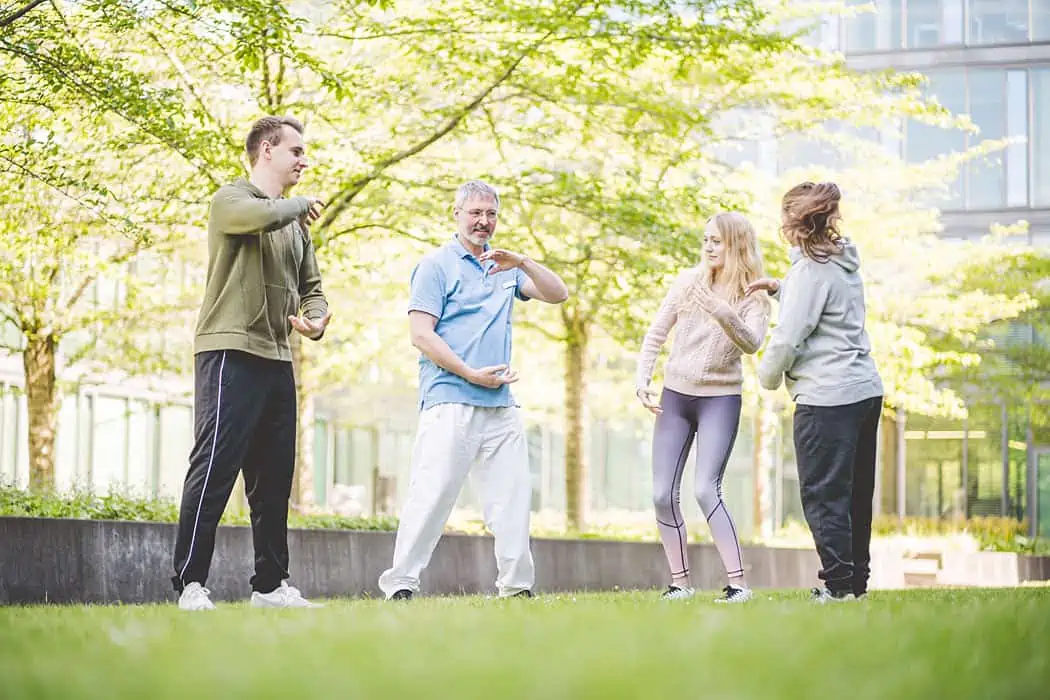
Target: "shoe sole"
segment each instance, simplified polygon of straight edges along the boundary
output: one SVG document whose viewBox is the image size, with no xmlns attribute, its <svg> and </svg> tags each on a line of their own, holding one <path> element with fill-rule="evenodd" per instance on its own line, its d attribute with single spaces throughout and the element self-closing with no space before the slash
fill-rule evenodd
<svg viewBox="0 0 1050 700">
<path fill-rule="evenodd" d="M 251 607 L 261 609 L 306 609 L 323 608 L 324 606 L 320 604 L 312 603 L 305 605 L 287 605 L 267 603 L 259 603 L 252 601 L 250 605 Z"/>
</svg>

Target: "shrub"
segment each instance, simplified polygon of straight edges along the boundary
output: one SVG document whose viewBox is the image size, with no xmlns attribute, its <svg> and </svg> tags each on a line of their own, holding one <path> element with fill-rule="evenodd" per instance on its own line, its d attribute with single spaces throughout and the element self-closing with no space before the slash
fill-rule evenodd
<svg viewBox="0 0 1050 700">
<path fill-rule="evenodd" d="M 964 520 L 956 520 L 909 516 L 902 520 L 895 516 L 884 515 L 876 517 L 873 523 L 873 536 L 905 535 L 923 537 L 958 535 L 963 534 L 973 537 L 981 550 L 1038 554 L 1050 554 L 1050 542 L 1027 536 L 1028 522 L 1004 517 L 975 517 Z"/>
<path fill-rule="evenodd" d="M 119 493 L 99 495 L 84 491 L 75 491 L 69 494 L 50 493 L 36 494 L 8 486 L 0 486 L 0 516 L 160 522 L 178 522 L 178 505 L 169 499 L 147 499 Z M 397 519 L 392 517 L 352 517 L 328 514 L 294 513 L 289 516 L 289 528 L 394 531 L 397 526 Z M 249 525 L 248 515 L 226 511 L 221 522 L 228 525 Z"/>
</svg>

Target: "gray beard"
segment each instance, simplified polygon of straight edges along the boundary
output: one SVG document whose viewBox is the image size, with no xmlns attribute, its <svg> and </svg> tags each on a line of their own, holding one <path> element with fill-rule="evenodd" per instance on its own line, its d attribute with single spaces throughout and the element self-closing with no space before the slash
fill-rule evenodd
<svg viewBox="0 0 1050 700">
<path fill-rule="evenodd" d="M 486 232 L 480 232 L 472 231 L 467 233 L 465 237 L 473 244 L 480 246 L 487 244 L 487 240 L 482 240 L 480 236 Z"/>
</svg>

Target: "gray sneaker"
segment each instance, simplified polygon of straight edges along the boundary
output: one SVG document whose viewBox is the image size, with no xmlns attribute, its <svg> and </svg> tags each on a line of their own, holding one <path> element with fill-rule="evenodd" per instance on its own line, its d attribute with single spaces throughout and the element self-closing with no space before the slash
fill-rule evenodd
<svg viewBox="0 0 1050 700">
<path fill-rule="evenodd" d="M 723 588 L 723 596 L 716 599 L 715 602 L 721 604 L 736 604 L 748 602 L 753 598 L 753 593 L 751 589 L 731 584 Z"/>
<path fill-rule="evenodd" d="M 290 586 L 283 580 L 279 587 L 270 593 L 253 592 L 251 598 L 251 606 L 257 608 L 318 608 L 325 607 L 321 604 L 310 602 L 303 597 L 297 588 Z"/>
<path fill-rule="evenodd" d="M 695 590 L 691 587 L 681 587 L 670 584 L 661 597 L 663 600 L 682 600 L 690 598 L 695 595 Z"/>
<path fill-rule="evenodd" d="M 820 604 L 835 603 L 850 601 L 855 601 L 856 599 L 853 593 L 836 594 L 826 588 L 813 588 L 811 591 L 811 600 L 816 603 Z"/>
<path fill-rule="evenodd" d="M 214 610 L 215 606 L 209 598 L 210 591 L 196 582 L 192 582 L 186 585 L 180 596 L 178 603 L 179 609 L 189 611 Z"/>
</svg>

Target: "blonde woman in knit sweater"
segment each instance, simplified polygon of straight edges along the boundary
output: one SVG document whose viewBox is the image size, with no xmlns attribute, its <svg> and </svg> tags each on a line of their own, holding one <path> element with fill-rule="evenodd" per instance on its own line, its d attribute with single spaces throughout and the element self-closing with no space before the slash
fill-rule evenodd
<svg viewBox="0 0 1050 700">
<path fill-rule="evenodd" d="M 754 227 L 740 213 L 720 213 L 710 219 L 705 230 L 702 263 L 681 273 L 670 288 L 645 337 L 638 359 L 636 381 L 638 398 L 656 416 L 652 463 L 654 502 L 658 527 L 670 569 L 671 583 L 663 595 L 670 600 L 692 597 L 689 573 L 686 530 L 680 507 L 680 484 L 692 444 L 696 439 L 695 494 L 730 580 L 718 602 L 745 602 L 753 596 L 746 584 L 740 546 L 735 526 L 722 498 L 721 483 L 737 434 L 742 402 L 742 354 L 753 354 L 761 347 L 769 324 L 770 306 L 766 295 L 745 295 L 746 287 L 763 276 L 762 263 Z M 672 328 L 677 331 L 666 366 L 663 392 L 658 401 L 650 386 L 656 360 Z"/>
</svg>

